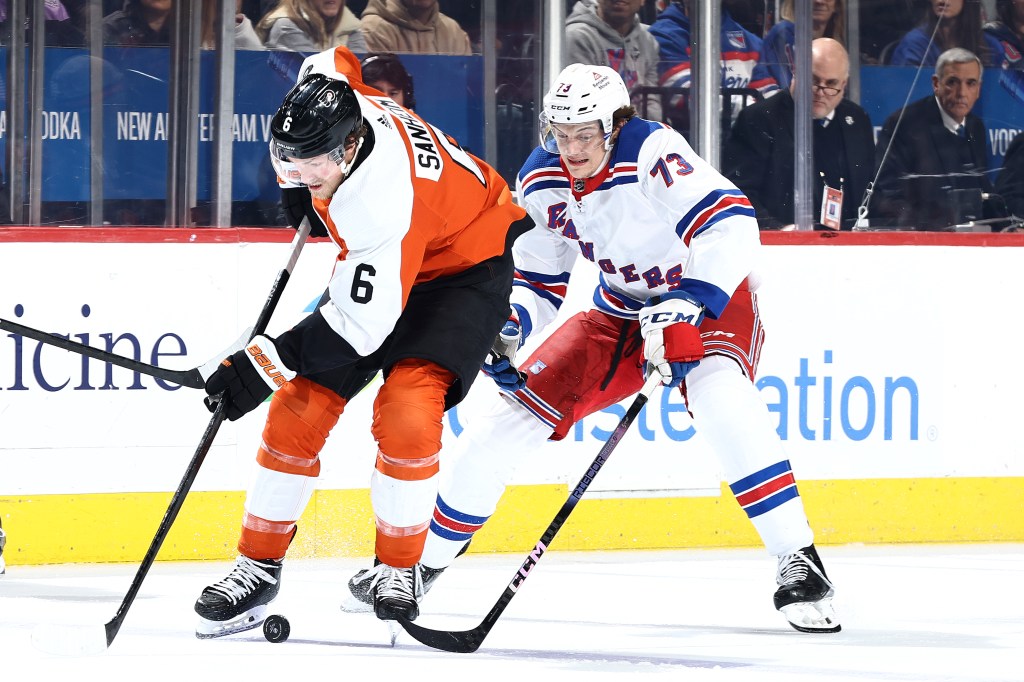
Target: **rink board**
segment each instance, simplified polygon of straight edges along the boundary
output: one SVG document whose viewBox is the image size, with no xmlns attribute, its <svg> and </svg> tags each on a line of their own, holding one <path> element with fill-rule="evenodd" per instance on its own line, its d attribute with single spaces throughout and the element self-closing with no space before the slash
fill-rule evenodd
<svg viewBox="0 0 1024 682">
<path fill-rule="evenodd" d="M 1019 434 L 1023 369 L 990 347 L 1022 338 L 1014 292 L 1021 290 L 1024 235 L 846 235 L 790 234 L 764 234 L 760 304 L 768 334 L 757 382 L 783 436 L 818 543 L 1024 541 L 1024 516 L 1019 509 L 1024 467 Z M 210 419 L 197 390 L 181 389 L 6 334 L 0 336 L 0 519 L 11 539 L 4 557 L 12 564 L 138 560 L 144 553 Z M 216 355 L 254 320 L 288 252 L 288 230 L 16 230 L 0 233 L 5 266 L 0 273 L 0 317 L 100 346 L 113 339 L 115 351 L 179 370 L 193 367 Z M 679 395 L 659 389 L 554 543 L 568 549 L 660 548 L 758 545 L 754 531 L 722 483 L 717 461 L 691 425 Z M 370 555 L 373 524 L 367 489 L 376 449 L 368 428 L 375 384 L 353 401 L 323 453 L 319 489 L 301 522 L 294 550 L 301 556 Z M 563 442 L 517 455 L 523 461 L 495 517 L 474 541 L 474 551 L 518 551 L 532 547 L 623 413 L 621 406 L 587 418 Z M 159 558 L 167 560 L 233 557 L 250 465 L 267 408 L 223 426 Z M 310 243 L 303 254 L 269 331 L 278 333 L 302 317 L 325 287 L 336 252 L 330 244 Z M 462 406 L 445 416 L 445 442 L 455 437 L 493 388 L 480 380 Z M 563 316 L 587 306 L 596 276 L 592 268 L 577 268 Z"/>
</svg>

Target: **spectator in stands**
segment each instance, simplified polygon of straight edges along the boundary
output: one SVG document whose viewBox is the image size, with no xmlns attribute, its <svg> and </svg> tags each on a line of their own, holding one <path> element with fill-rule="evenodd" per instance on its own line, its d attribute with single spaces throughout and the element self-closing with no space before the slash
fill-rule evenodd
<svg viewBox="0 0 1024 682">
<path fill-rule="evenodd" d="M 1016 217 L 1024 219 L 1024 133 L 1018 133 L 1014 138 L 1007 149 L 1004 159 L 1004 163 L 995 184 L 995 193 L 1002 197 L 1006 204 L 1007 210 Z"/>
<path fill-rule="evenodd" d="M 858 8 L 857 16 L 859 23 L 858 40 L 861 64 L 866 65 L 888 64 L 893 50 L 899 42 L 917 23 L 916 17 L 918 12 L 914 5 L 920 0 L 859 0 L 856 4 Z"/>
<path fill-rule="evenodd" d="M 103 21 L 104 44 L 130 46 L 165 46 L 170 44 L 170 28 L 172 8 L 172 0 L 125 0 L 123 8 L 106 16 Z"/>
<path fill-rule="evenodd" d="M 999 42 L 1001 50 L 1001 71 L 999 75 L 999 84 L 1019 101 L 1024 103 L 1024 0 L 996 0 L 997 20 L 989 23 L 985 26 L 985 33 Z"/>
<path fill-rule="evenodd" d="M 360 21 L 345 5 L 345 0 L 279 0 L 275 7 L 262 17 L 256 26 L 256 31 L 267 49 L 300 52 L 317 52 L 339 46 L 344 46 L 357 53 L 364 53 L 368 50 L 360 30 Z"/>
<path fill-rule="evenodd" d="M 1003 68 L 1018 69 L 1024 68 L 1024 61 L 1021 56 L 1024 52 L 1024 0 L 996 0 L 996 7 L 997 19 L 985 25 L 984 29 L 986 33 L 997 40 L 1001 46 L 1001 55 L 1004 59 Z"/>
<path fill-rule="evenodd" d="M 67 47 L 85 47 L 88 43 L 87 31 L 88 27 L 89 0 L 61 0 L 69 16 L 68 20 L 52 23 L 54 36 L 52 41 L 48 40 L 48 44 Z M 47 34 L 51 34 L 50 23 L 47 27 Z"/>
<path fill-rule="evenodd" d="M 872 225 L 933 229 L 949 226 L 949 201 L 953 190 L 993 191 L 987 176 L 985 125 L 982 120 L 971 111 L 980 94 L 982 75 L 981 62 L 975 54 L 962 48 L 952 48 L 939 55 L 932 80 L 933 94 L 915 102 L 889 116 L 883 126 L 876 145 L 876 181 L 870 202 L 870 220 Z"/>
<path fill-rule="evenodd" d="M 567 20 L 565 32 L 568 63 L 607 65 L 619 74 L 631 93 L 638 87 L 658 85 L 659 44 L 641 22 L 637 14 L 644 0 L 578 0 Z M 651 94 L 644 103 L 635 94 L 632 101 L 645 119 L 662 121 L 661 96 Z"/>
<path fill-rule="evenodd" d="M 762 40 L 734 21 L 729 11 L 733 0 L 724 0 L 721 16 L 721 54 L 722 76 L 721 87 L 757 90 L 764 96 L 777 93 L 780 87 L 760 62 Z M 665 87 L 689 88 L 691 80 L 691 30 L 689 16 L 690 0 L 675 0 L 660 13 L 650 29 L 660 48 L 660 56 L 658 84 Z M 667 117 L 677 129 L 687 130 L 689 126 L 688 105 L 686 97 L 673 97 L 668 100 Z M 737 112 L 741 98 L 735 97 L 728 101 Z M 735 114 L 722 122 L 727 133 Z M 730 108 L 723 107 L 723 115 L 727 114 Z"/>
<path fill-rule="evenodd" d="M 868 115 L 861 107 L 844 97 L 849 73 L 849 59 L 844 46 L 832 38 L 820 38 L 812 41 L 812 114 L 816 124 L 813 128 L 814 175 L 813 180 L 816 224 L 832 229 L 851 229 L 856 219 L 858 206 L 864 195 L 874 167 L 872 126 Z M 749 106 L 739 113 L 727 146 L 723 162 L 724 174 L 752 201 L 760 229 L 792 229 L 794 221 L 794 104 L 792 93 L 806 81 L 798 76 L 792 80 L 788 89 L 776 96 Z"/>
<path fill-rule="evenodd" d="M 260 50 L 264 49 L 263 43 L 257 35 L 251 20 L 242 11 L 243 0 L 236 0 L 236 10 L 234 26 L 235 40 L 234 44 L 235 49 L 254 50 Z M 220 13 L 220 2 L 216 0 L 203 0 L 203 22 L 201 34 L 201 45 L 203 49 L 215 49 L 217 45 L 217 19 Z"/>
<path fill-rule="evenodd" d="M 59 0 L 44 0 L 44 20 L 49 21 L 63 21 L 69 19 L 70 16 L 64 4 Z M 0 23 L 5 23 L 7 20 L 7 0 L 0 0 Z M 31 7 L 26 7 L 27 16 L 31 11 Z"/>
<path fill-rule="evenodd" d="M 412 78 L 400 60 L 396 55 L 388 53 L 368 55 L 361 63 L 361 68 L 364 83 L 382 92 L 400 105 L 413 111 L 416 105 Z"/>
<path fill-rule="evenodd" d="M 780 12 L 781 20 L 773 26 L 764 39 L 761 61 L 781 89 L 788 89 L 792 78 L 795 39 L 794 8 L 794 0 L 784 0 Z M 843 0 L 812 0 L 812 39 L 825 37 L 833 39 L 846 46 L 845 9 Z"/>
<path fill-rule="evenodd" d="M 44 0 L 43 8 L 44 26 L 44 44 L 48 46 L 65 47 L 79 47 L 85 45 L 85 34 L 82 27 L 72 14 L 72 9 L 84 3 L 84 0 Z M 5 25 L 8 18 L 7 4 L 9 0 L 0 0 L 0 45 L 6 44 L 8 39 L 8 31 Z M 30 22 L 26 20 L 26 39 L 31 43 L 31 31 Z M 29 5 L 26 9 L 26 19 L 31 19 L 33 9 Z"/>
<path fill-rule="evenodd" d="M 890 63 L 895 66 L 918 65 L 930 67 L 935 65 L 940 53 L 955 47 L 963 48 L 978 56 L 983 66 L 998 66 L 1001 61 L 1001 47 L 998 41 L 982 30 L 982 9 L 980 0 L 930 0 L 923 23 L 907 33 L 894 50 Z"/>
<path fill-rule="evenodd" d="M 363 22 L 362 29 L 369 52 L 468 55 L 472 54 L 471 42 L 468 35 L 456 21 L 440 12 L 437 0 L 370 0 L 361 16 Z"/>
</svg>

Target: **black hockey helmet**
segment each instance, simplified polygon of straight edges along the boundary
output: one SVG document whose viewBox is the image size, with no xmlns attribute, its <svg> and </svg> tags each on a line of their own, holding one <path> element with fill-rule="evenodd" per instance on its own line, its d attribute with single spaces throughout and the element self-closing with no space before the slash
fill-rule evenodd
<svg viewBox="0 0 1024 682">
<path fill-rule="evenodd" d="M 281 160 L 294 159 L 306 159 L 333 152 L 339 154 L 338 162 L 344 155 L 345 138 L 359 129 L 363 121 L 360 107 L 354 92 L 347 82 L 329 77 L 323 74 L 314 73 L 306 76 L 289 91 L 271 122 L 272 148 L 275 157 Z"/>
</svg>

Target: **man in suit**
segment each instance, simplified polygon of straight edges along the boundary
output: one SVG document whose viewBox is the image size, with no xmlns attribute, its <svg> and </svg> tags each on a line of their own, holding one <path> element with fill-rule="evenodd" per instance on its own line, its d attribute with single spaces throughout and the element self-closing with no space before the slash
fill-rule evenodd
<svg viewBox="0 0 1024 682">
<path fill-rule="evenodd" d="M 1006 203 L 1008 212 L 1019 218 L 1024 218 L 1024 133 L 1018 133 L 1006 150 L 1003 167 L 996 181 L 995 188 L 996 194 L 1000 195 Z"/>
<path fill-rule="evenodd" d="M 812 58 L 811 79 L 805 79 L 796 74 L 788 90 L 766 100 L 747 107 L 739 115 L 733 127 L 723 163 L 726 177 L 747 195 L 753 205 L 761 229 L 792 229 L 794 221 L 794 89 L 810 81 L 813 99 L 812 103 L 814 152 L 814 206 L 817 225 L 833 229 L 851 229 L 856 218 L 858 206 L 866 190 L 873 167 L 873 134 L 869 117 L 861 107 L 843 97 L 849 74 L 849 58 L 842 44 L 831 38 L 820 38 L 812 41 Z"/>
<path fill-rule="evenodd" d="M 982 77 L 981 62 L 975 54 L 962 48 L 952 48 L 942 53 L 937 61 L 932 81 L 934 95 L 925 97 L 890 115 L 883 126 L 876 147 L 877 179 L 870 203 L 869 219 L 873 226 L 882 225 L 915 229 L 942 229 L 966 217 L 954 202 L 973 199 L 978 206 L 974 212 L 980 213 L 981 193 L 993 191 L 987 173 L 984 122 L 971 111 L 980 94 Z"/>
</svg>

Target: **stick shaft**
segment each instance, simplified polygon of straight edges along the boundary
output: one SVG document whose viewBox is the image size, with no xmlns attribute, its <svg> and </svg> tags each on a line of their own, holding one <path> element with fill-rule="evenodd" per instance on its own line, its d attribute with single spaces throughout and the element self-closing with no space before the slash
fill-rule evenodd
<svg viewBox="0 0 1024 682">
<path fill-rule="evenodd" d="M 109 352 L 84 344 L 7 320 L 0 319 L 0 329 L 75 353 L 184 386 L 191 388 L 203 388 L 205 383 L 198 369 L 181 371 L 168 369 Z"/>
<path fill-rule="evenodd" d="M 466 631 L 440 631 L 426 628 L 400 617 L 398 621 L 411 636 L 425 645 L 447 651 L 459 653 L 469 653 L 477 650 L 530 573 L 539 561 L 598 473 L 607 461 L 646 403 L 654 390 L 661 382 L 659 375 L 655 372 L 648 379 L 584 475 L 575 487 L 540 539 L 489 612 L 477 627 Z"/>
<path fill-rule="evenodd" d="M 223 422 L 225 405 L 222 394 L 193 457 L 169 505 L 146 554 L 115 616 L 105 625 L 107 645 L 112 644 L 138 592 L 175 520 Z M 278 274 L 250 337 L 260 334 L 265 330 L 281 296 L 310 230 L 308 221 L 304 220 L 292 242 L 292 251 L 286 267 Z"/>
</svg>

